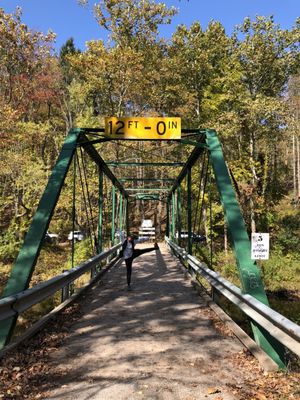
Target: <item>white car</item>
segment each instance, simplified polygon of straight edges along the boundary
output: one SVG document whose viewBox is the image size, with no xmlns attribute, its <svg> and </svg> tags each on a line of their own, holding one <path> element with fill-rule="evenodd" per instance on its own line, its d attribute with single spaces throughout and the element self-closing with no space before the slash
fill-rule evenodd
<svg viewBox="0 0 300 400">
<path fill-rule="evenodd" d="M 206 240 L 206 237 L 203 235 L 198 234 L 191 232 L 191 237 L 193 242 L 198 242 L 198 243 L 207 241 Z M 181 239 L 187 239 L 188 237 L 188 231 L 181 231 Z M 179 237 L 179 235 L 177 231 L 175 235 L 176 239 L 180 238 Z"/>
<path fill-rule="evenodd" d="M 58 234 L 52 233 L 48 231 L 47 231 L 45 235 L 45 240 L 48 242 L 57 242 L 58 240 Z"/>
<path fill-rule="evenodd" d="M 82 241 L 84 238 L 84 234 L 80 231 L 74 231 L 74 241 Z M 68 236 L 68 240 L 72 241 L 73 239 L 73 231 L 71 231 Z"/>
</svg>

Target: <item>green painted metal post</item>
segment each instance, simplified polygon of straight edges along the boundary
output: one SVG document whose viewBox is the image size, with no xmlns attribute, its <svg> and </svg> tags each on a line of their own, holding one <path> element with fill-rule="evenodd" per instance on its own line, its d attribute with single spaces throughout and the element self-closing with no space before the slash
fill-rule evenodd
<svg viewBox="0 0 300 400">
<path fill-rule="evenodd" d="M 182 222 L 182 217 L 181 212 L 182 214 L 181 201 L 181 186 L 178 186 L 177 193 L 177 223 L 178 241 L 178 245 L 181 246 L 181 240 Z"/>
<path fill-rule="evenodd" d="M 33 218 L 22 247 L 15 263 L 13 267 L 9 278 L 3 293 L 3 297 L 13 295 L 28 288 L 45 236 L 47 230 L 61 191 L 63 184 L 76 149 L 78 139 L 81 133 L 81 129 L 72 129 L 66 138 L 57 161 Z M 0 349 L 9 343 L 11 337 L 17 320 L 17 316 L 2 321 L 0 327 Z"/>
<path fill-rule="evenodd" d="M 99 195 L 98 202 L 98 243 L 97 250 L 99 254 L 103 249 L 103 172 L 100 166 L 99 169 L 99 180 L 98 184 L 99 186 L 98 197 Z"/>
<path fill-rule="evenodd" d="M 111 222 L 111 243 L 113 247 L 115 240 L 115 214 L 116 196 L 116 189 L 114 185 L 112 187 L 112 205 Z"/>
<path fill-rule="evenodd" d="M 75 240 L 74 233 L 75 229 L 76 211 L 76 177 L 77 157 L 77 153 L 76 153 L 73 159 L 73 191 L 72 198 L 73 196 L 72 203 L 72 233 L 71 252 L 72 252 L 71 259 L 71 268 L 75 267 L 74 266 L 75 248 Z"/>
<path fill-rule="evenodd" d="M 171 228 L 171 237 L 174 242 L 174 240 L 176 235 L 175 232 L 176 227 L 175 220 L 175 192 L 176 191 L 172 192 L 172 205 Z"/>
<path fill-rule="evenodd" d="M 170 217 L 169 219 L 170 207 L 169 200 L 167 200 L 166 209 L 166 235 L 169 239 L 170 233 Z"/>
<path fill-rule="evenodd" d="M 187 173 L 187 220 L 188 240 L 188 253 L 192 255 L 192 200 L 191 193 L 192 195 L 191 180 L 191 167 L 189 167 Z"/>
<path fill-rule="evenodd" d="M 130 233 L 129 217 L 129 198 L 127 198 L 126 201 L 126 231 L 127 237 Z"/>
<path fill-rule="evenodd" d="M 215 131 L 211 130 L 206 130 L 206 140 L 209 150 L 211 164 L 213 168 L 215 179 L 220 196 L 228 228 L 229 235 L 233 247 L 241 281 L 243 292 L 251 295 L 263 303 L 269 305 L 260 274 L 255 261 L 251 260 L 251 247 L 243 217 L 234 191 L 224 158 L 221 145 Z M 252 327 L 254 336 L 256 341 L 271 358 L 277 363 L 280 368 L 285 368 L 285 352 L 283 346 L 266 331 L 252 320 Z"/>
<path fill-rule="evenodd" d="M 123 197 L 123 213 L 122 220 L 123 218 L 122 225 L 123 231 L 126 231 L 126 205 L 127 201 L 125 197 Z"/>
<path fill-rule="evenodd" d="M 123 228 L 123 197 L 121 193 L 120 192 L 119 207 L 119 231 L 121 232 Z"/>
</svg>

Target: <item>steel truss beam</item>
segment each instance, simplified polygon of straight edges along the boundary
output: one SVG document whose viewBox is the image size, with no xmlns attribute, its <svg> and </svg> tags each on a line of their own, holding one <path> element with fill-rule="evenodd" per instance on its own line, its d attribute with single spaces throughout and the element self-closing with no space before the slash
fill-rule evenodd
<svg viewBox="0 0 300 400">
<path fill-rule="evenodd" d="M 162 191 L 167 192 L 171 189 L 169 188 L 126 188 L 127 191 Z"/>
<path fill-rule="evenodd" d="M 176 179 L 166 178 L 119 178 L 119 181 L 122 182 L 158 182 L 174 182 L 175 180 Z"/>
<path fill-rule="evenodd" d="M 251 248 L 249 239 L 243 217 L 240 210 L 240 207 L 235 194 L 225 161 L 221 145 L 215 131 L 213 130 L 206 130 L 206 142 L 209 148 L 210 160 L 214 173 L 214 175 L 223 208 L 231 243 L 233 247 L 242 286 L 244 293 L 248 293 L 264 304 L 269 305 L 261 277 L 255 261 L 251 260 Z M 252 320 L 252 329 L 256 341 L 264 350 L 281 368 L 285 368 L 284 350 L 282 345 L 267 332 Z"/>
<path fill-rule="evenodd" d="M 92 144 L 87 143 L 87 137 L 83 134 L 82 134 L 79 139 L 79 143 L 84 142 L 85 142 L 84 149 L 98 166 L 100 167 L 104 174 L 108 177 L 115 187 L 119 189 L 119 190 L 125 198 L 129 197 L 124 187 L 113 173 L 108 167 L 108 165 L 102 158 Z"/>
<path fill-rule="evenodd" d="M 186 164 L 182 162 L 111 162 L 113 161 L 105 163 L 107 166 L 120 167 L 127 167 L 146 166 L 150 166 L 159 167 L 161 166 L 180 167 Z"/>
<path fill-rule="evenodd" d="M 72 129 L 66 138 L 49 180 L 30 225 L 29 229 L 3 292 L 2 297 L 7 297 L 23 291 L 28 288 L 46 233 L 58 200 L 67 174 L 78 144 L 84 143 L 84 149 L 96 163 L 101 171 L 112 181 L 114 186 L 118 188 L 124 197 L 128 199 L 128 194 L 112 172 L 107 166 L 101 157 L 91 143 L 87 143 L 87 138 L 81 129 Z M 15 316 L 2 321 L 0 328 L 0 348 L 4 347 L 10 341 L 17 319 L 17 314 Z M 99 241 L 101 246 L 102 238 L 100 233 Z M 101 224 L 103 219 L 99 217 Z"/>
</svg>

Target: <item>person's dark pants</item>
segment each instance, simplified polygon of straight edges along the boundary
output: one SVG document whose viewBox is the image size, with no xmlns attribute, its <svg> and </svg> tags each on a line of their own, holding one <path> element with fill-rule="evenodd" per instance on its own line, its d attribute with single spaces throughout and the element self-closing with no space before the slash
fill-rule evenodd
<svg viewBox="0 0 300 400">
<path fill-rule="evenodd" d="M 132 267 L 133 257 L 129 257 L 131 258 L 125 259 L 125 260 L 127 272 L 127 285 L 130 286 L 131 281 Z"/>
<path fill-rule="evenodd" d="M 133 259 L 143 254 L 154 250 L 158 248 L 155 247 L 150 247 L 152 248 L 139 249 L 135 249 L 132 257 L 125 259 L 125 261 L 127 272 L 127 285 L 130 286 L 131 281 L 132 267 Z"/>
</svg>

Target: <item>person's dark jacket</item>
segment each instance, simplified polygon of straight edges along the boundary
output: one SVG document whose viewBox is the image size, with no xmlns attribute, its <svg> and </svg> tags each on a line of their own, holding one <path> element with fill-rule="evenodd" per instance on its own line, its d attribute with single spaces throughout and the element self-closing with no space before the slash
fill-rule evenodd
<svg viewBox="0 0 300 400">
<path fill-rule="evenodd" d="M 124 253 L 125 250 L 127 246 L 128 240 L 126 239 L 122 244 L 122 248 L 119 254 L 119 257 L 123 257 Z M 133 239 L 132 243 L 133 255 L 133 259 L 135 256 L 135 242 Z"/>
</svg>

